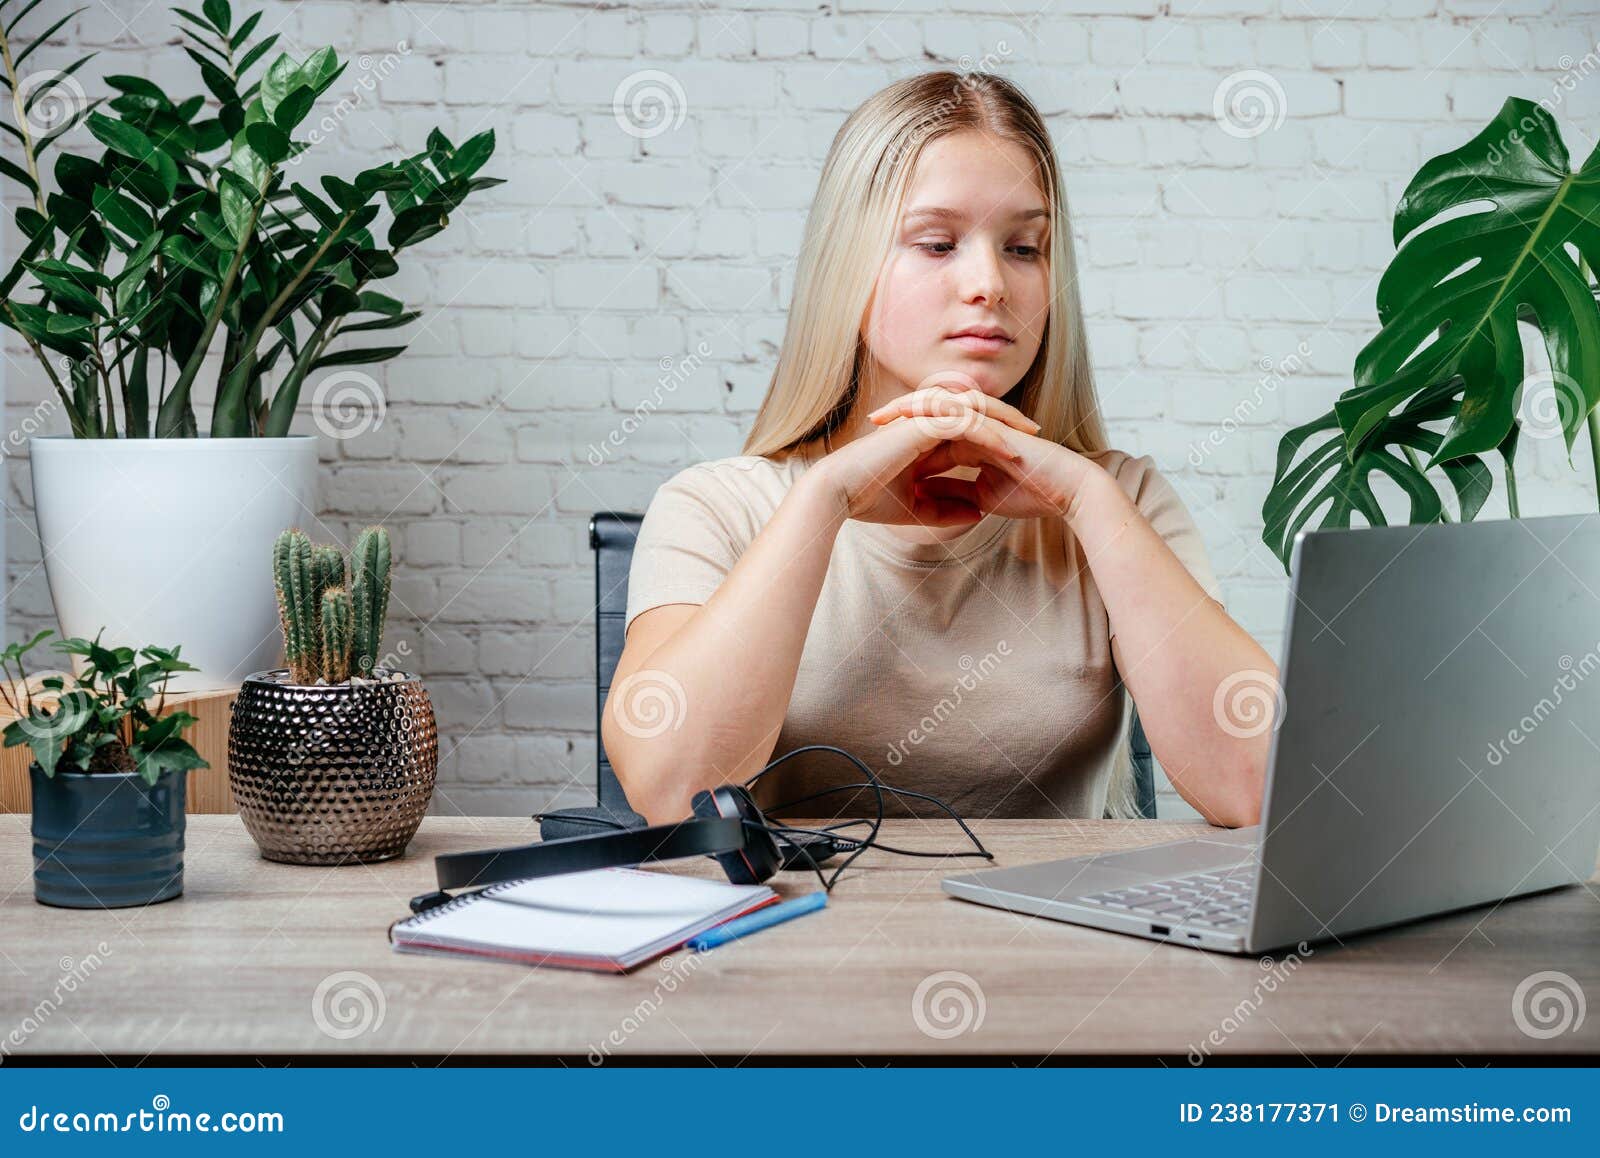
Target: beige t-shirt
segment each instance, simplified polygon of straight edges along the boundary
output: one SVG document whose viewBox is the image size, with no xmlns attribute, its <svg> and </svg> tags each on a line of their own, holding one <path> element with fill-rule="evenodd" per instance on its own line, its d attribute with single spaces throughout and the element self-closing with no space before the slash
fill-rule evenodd
<svg viewBox="0 0 1600 1158">
<path fill-rule="evenodd" d="M 884 525 L 847 520 L 837 536 L 773 759 L 806 743 L 831 743 L 856 755 L 888 783 L 936 795 L 966 817 L 1100 817 L 1115 773 L 1126 777 L 1127 698 L 1113 661 L 1109 617 L 1083 552 L 1064 519 L 1011 519 L 988 514 L 953 541 L 925 545 L 905 542 Z M 742 455 L 684 468 L 657 491 L 643 521 L 631 565 L 626 619 L 663 604 L 707 602 L 811 460 L 815 451 L 778 460 Z M 1089 456 L 1112 475 L 1206 592 L 1220 601 L 1220 592 L 1195 525 L 1184 504 L 1150 459 L 1110 450 Z M 833 753 L 805 753 L 762 779 L 755 796 L 764 807 L 863 779 L 859 769 Z M 868 816 L 876 809 L 869 794 L 841 791 L 786 814 Z M 934 806 L 919 801 L 916 815 L 932 816 Z"/>
</svg>

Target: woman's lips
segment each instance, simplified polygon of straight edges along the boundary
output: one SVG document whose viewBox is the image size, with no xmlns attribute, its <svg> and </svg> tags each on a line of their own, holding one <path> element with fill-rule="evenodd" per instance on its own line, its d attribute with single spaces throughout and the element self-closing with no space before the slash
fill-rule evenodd
<svg viewBox="0 0 1600 1158">
<path fill-rule="evenodd" d="M 997 337 L 986 337 L 970 334 L 964 334 L 950 337 L 944 340 L 954 343 L 971 352 L 978 353 L 997 353 L 1007 348 L 1011 343 L 1008 339 Z"/>
</svg>

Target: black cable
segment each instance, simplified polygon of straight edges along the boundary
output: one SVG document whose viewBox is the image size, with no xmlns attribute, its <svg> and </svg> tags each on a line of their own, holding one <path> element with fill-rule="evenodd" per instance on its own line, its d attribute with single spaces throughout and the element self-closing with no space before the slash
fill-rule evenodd
<svg viewBox="0 0 1600 1158">
<path fill-rule="evenodd" d="M 871 831 L 835 870 L 831 878 L 824 883 L 824 889 L 829 892 L 845 869 L 858 857 L 872 847 L 907 855 L 980 855 L 990 860 L 994 859 L 966 824 L 948 805 L 927 794 L 886 785 L 873 770 L 852 753 L 833 745 L 813 744 L 795 748 L 774 760 L 743 784 L 748 791 L 760 780 L 786 761 L 808 751 L 830 752 L 846 758 L 868 778 L 866 783 L 840 786 L 775 806 L 773 811 L 837 792 L 870 787 L 876 797 L 877 813 L 873 820 L 861 819 L 849 823 L 871 825 Z M 977 848 L 977 853 L 932 854 L 890 850 L 877 840 L 884 817 L 884 791 L 932 801 L 947 812 L 958 824 Z"/>
</svg>

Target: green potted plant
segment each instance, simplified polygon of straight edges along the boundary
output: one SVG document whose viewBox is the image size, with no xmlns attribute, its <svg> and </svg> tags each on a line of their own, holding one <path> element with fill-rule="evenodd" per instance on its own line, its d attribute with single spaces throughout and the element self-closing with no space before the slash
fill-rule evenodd
<svg viewBox="0 0 1600 1158">
<path fill-rule="evenodd" d="M 1509 515 L 1519 517 L 1514 462 L 1519 438 L 1564 437 L 1569 459 L 1580 430 L 1587 429 L 1600 497 L 1600 436 L 1595 409 L 1600 402 L 1600 309 L 1589 271 L 1600 266 L 1600 147 L 1574 172 L 1554 118 L 1538 103 L 1512 97 L 1483 131 L 1461 148 L 1433 158 L 1414 176 L 1396 210 L 1393 231 L 1398 250 L 1377 287 L 1380 330 L 1355 360 L 1355 385 L 1341 394 L 1328 414 L 1288 432 L 1280 443 L 1274 481 L 1263 506 L 1264 540 L 1288 568 L 1296 532 L 1321 515 L 1320 527 L 1349 527 L 1357 514 L 1371 526 L 1388 520 L 1371 480 L 1376 472 L 1397 483 L 1409 501 L 1409 523 L 1449 520 L 1441 492 L 1454 490 L 1459 519 L 1473 520 L 1493 488 L 1493 474 L 1482 456 L 1492 451 L 1501 459 Z M 1550 369 L 1529 374 L 1518 322 L 1538 326 Z"/>
<path fill-rule="evenodd" d="M 402 854 L 424 816 L 435 782 L 439 742 L 431 701 L 419 678 L 380 654 L 390 588 L 391 544 L 382 527 L 368 527 L 358 535 L 348 565 L 337 547 L 314 544 L 301 530 L 285 530 L 274 543 L 272 564 L 287 668 L 257 673 L 246 679 L 233 705 L 229 736 L 229 782 L 244 824 L 268 860 L 319 865 L 381 861 Z"/>
<path fill-rule="evenodd" d="M 0 695 L 15 718 L 4 730 L 4 747 L 28 744 L 34 758 L 30 769 L 35 898 L 43 904 L 75 908 L 104 908 L 146 905 L 182 894 L 187 772 L 208 766 L 181 734 L 196 718 L 181 709 L 164 713 L 167 685 L 174 674 L 191 669 L 173 649 L 108 647 L 96 639 L 68 638 L 55 642 L 54 649 L 83 659 L 81 674 L 49 673 L 27 678 L 23 659 L 50 631 L 0 651 Z"/>
<path fill-rule="evenodd" d="M 423 150 L 343 178 L 296 179 L 295 167 L 316 140 L 314 107 L 345 70 L 330 47 L 298 59 L 276 49 L 277 35 L 257 36 L 261 12 L 237 20 L 228 0 L 204 0 L 197 11 L 173 10 L 204 91 L 177 95 L 138 75 L 106 75 L 111 99 L 88 101 L 76 76 L 90 57 L 44 72 L 35 53 L 67 17 L 20 45 L 17 30 L 36 5 L 0 1 L 0 69 L 13 97 L 0 127 L 15 138 L 22 163 L 0 159 L 0 171 L 24 193 L 15 215 L 22 247 L 0 282 L 0 322 L 20 333 L 54 392 L 48 400 L 70 437 L 33 437 L 29 450 L 38 525 L 52 598 L 64 633 L 82 635 L 101 624 L 113 638 L 180 638 L 194 665 L 173 691 L 236 686 L 243 674 L 278 663 L 270 592 L 249 548 L 316 506 L 317 438 L 291 434 L 291 421 L 309 393 L 321 430 L 345 438 L 381 420 L 383 399 L 376 380 L 353 367 L 390 360 L 406 347 L 363 341 L 421 316 L 375 287 L 398 272 L 401 252 L 442 231 L 467 196 L 501 182 L 476 175 L 495 150 L 492 131 L 456 145 L 434 129 Z M 178 542 L 165 532 L 178 519 L 188 531 Z M 92 148 L 77 153 L 64 146 L 87 135 Z"/>
</svg>

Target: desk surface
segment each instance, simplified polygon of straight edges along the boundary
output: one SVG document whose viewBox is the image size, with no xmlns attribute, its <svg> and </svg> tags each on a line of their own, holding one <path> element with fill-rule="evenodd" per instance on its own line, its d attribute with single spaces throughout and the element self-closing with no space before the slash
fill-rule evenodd
<svg viewBox="0 0 1600 1158">
<path fill-rule="evenodd" d="M 190 816 L 184 897 L 140 910 L 54 910 L 33 902 L 28 816 L 0 815 L 0 1052 L 18 1059 L 64 1053 L 124 1061 L 175 1055 L 396 1055 L 461 1061 L 485 1055 L 662 1056 L 738 1061 L 757 1055 L 987 1054 L 1059 1059 L 1084 1054 L 1277 1054 L 1337 1060 L 1353 1053 L 1600 1052 L 1600 1009 L 1591 1009 L 1578 1030 L 1543 1040 L 1524 1034 L 1513 1015 L 1513 993 L 1530 974 L 1558 969 L 1600 1003 L 1600 893 L 1591 883 L 1316 947 L 1296 961 L 1227 957 L 977 906 L 943 895 L 937 882 L 958 863 L 866 853 L 842 878 L 824 911 L 701 956 L 682 952 L 621 977 L 395 953 L 385 930 L 431 882 L 433 853 L 537 840 L 536 824 L 520 818 L 427 818 L 404 859 L 373 866 L 306 868 L 264 862 L 236 816 Z M 1003 866 L 1174 839 L 1203 825 L 1099 821 L 985 821 L 974 827 Z M 930 850 L 960 847 L 954 826 L 905 821 L 886 824 L 884 840 Z M 787 896 L 816 889 L 815 877 L 784 873 L 775 884 Z M 698 859 L 673 870 L 716 878 L 716 865 Z"/>
</svg>

